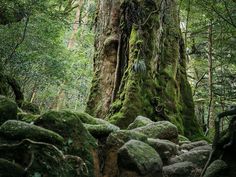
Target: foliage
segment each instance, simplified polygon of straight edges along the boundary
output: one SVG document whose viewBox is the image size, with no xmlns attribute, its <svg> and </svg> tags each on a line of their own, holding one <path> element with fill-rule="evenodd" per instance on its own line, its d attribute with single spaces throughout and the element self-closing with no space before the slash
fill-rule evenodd
<svg viewBox="0 0 236 177">
<path fill-rule="evenodd" d="M 220 1 L 210 0 L 183 0 L 180 5 L 181 13 L 181 24 L 186 43 L 189 62 L 188 64 L 189 70 L 189 80 L 191 81 L 196 109 L 196 113 L 201 123 L 205 125 L 208 114 L 209 98 L 209 65 L 208 61 L 209 51 L 209 33 L 208 29 L 211 22 L 212 23 L 213 31 L 212 51 L 213 63 L 212 69 L 213 73 L 213 116 L 235 103 L 236 99 L 235 84 L 235 79 L 236 49 L 235 45 L 236 25 L 235 27 L 236 22 L 235 18 L 236 14 L 235 1 L 230 0 L 228 1 L 224 0 Z"/>
<path fill-rule="evenodd" d="M 90 82 L 92 75 L 93 40 L 94 36 L 91 22 L 94 15 L 94 5 L 92 1 L 83 5 L 84 13 L 82 13 L 82 20 L 88 18 L 87 21 L 81 21 L 76 38 L 76 46 L 72 49 L 68 49 L 67 44 L 71 34 L 71 28 L 74 22 L 75 10 L 78 4 L 69 4 L 65 1 L 57 0 L 44 1 L 26 0 L 9 1 L 1 0 L 4 5 L 2 8 L 5 8 L 5 16 L 12 18 L 13 10 L 18 10 L 23 9 L 24 17 L 21 21 L 7 24 L 8 25 L 0 25 L 0 63 L 2 64 L 1 71 L 16 78 L 22 87 L 27 101 L 40 105 L 41 109 L 46 110 L 50 108 L 54 108 L 58 101 L 59 94 L 63 91 L 64 96 L 61 108 L 79 109 L 83 109 L 85 104 L 90 86 Z M 91 11 L 85 13 L 88 9 Z"/>
</svg>

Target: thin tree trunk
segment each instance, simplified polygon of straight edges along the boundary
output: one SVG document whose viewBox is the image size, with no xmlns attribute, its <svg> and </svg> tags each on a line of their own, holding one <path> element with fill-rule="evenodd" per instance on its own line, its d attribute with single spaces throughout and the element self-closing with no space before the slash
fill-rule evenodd
<svg viewBox="0 0 236 177">
<path fill-rule="evenodd" d="M 36 83 L 34 83 L 34 84 L 31 95 L 30 99 L 30 103 L 34 103 L 33 102 L 36 96 L 36 90 L 37 92 L 36 87 Z"/>
<path fill-rule="evenodd" d="M 185 39 L 185 46 L 187 46 L 188 36 L 188 32 L 189 20 L 190 16 L 191 4 L 191 0 L 188 0 L 187 14 L 186 23 L 185 36 L 184 41 Z M 189 56 L 187 52 L 186 53 L 186 58 L 188 62 L 189 60 Z"/>
<path fill-rule="evenodd" d="M 213 76 L 213 69 L 212 65 L 213 65 L 212 61 L 213 55 L 212 56 L 213 46 L 213 25 L 211 20 L 208 29 L 208 75 L 209 79 L 208 77 L 209 96 L 208 114 L 207 121 L 207 126 L 209 129 L 214 126 L 213 113 L 213 80 L 212 82 Z"/>
<path fill-rule="evenodd" d="M 67 48 L 68 47 L 70 49 L 74 47 L 76 38 L 76 34 L 77 34 L 79 28 L 79 24 L 81 16 L 81 9 L 83 5 L 84 0 L 79 0 L 79 6 L 77 8 L 75 19 L 73 26 L 73 30 L 71 36 L 69 40 Z"/>
</svg>

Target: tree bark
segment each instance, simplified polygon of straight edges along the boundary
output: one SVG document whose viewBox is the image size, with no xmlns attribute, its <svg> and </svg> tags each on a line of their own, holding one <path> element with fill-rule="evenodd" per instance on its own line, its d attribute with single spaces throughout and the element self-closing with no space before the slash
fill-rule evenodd
<svg viewBox="0 0 236 177">
<path fill-rule="evenodd" d="M 122 128 L 126 127 L 139 115 L 147 116 L 154 120 L 169 120 L 174 123 L 182 134 L 191 137 L 201 133 L 200 129 L 194 114 L 194 107 L 191 89 L 187 80 L 186 67 L 186 59 L 184 41 L 181 35 L 176 2 L 172 0 L 140 0 L 122 1 L 117 0 L 109 1 L 104 1 L 100 0 L 98 3 L 98 12 L 96 20 L 96 32 L 94 66 L 94 77 L 92 85 L 91 92 L 87 106 L 87 112 L 95 116 L 106 119 Z"/>
</svg>

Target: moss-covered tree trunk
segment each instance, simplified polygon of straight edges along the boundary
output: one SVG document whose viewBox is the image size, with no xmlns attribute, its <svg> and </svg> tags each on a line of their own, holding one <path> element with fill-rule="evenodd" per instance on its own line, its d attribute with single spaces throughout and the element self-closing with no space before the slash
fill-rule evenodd
<svg viewBox="0 0 236 177">
<path fill-rule="evenodd" d="M 98 3 L 98 11 L 96 25 L 96 36 L 95 47 L 96 51 L 94 59 L 94 67 L 95 73 L 90 97 L 88 103 L 87 112 L 97 117 L 106 118 L 115 124 L 123 128 L 127 127 L 138 115 L 143 115 L 149 117 L 154 120 L 169 120 L 178 126 L 179 131 L 189 137 L 192 137 L 200 133 L 200 129 L 194 115 L 194 107 L 190 85 L 187 81 L 185 51 L 184 44 L 179 26 L 179 21 L 177 11 L 177 5 L 175 0 L 120 0 L 106 1 L 100 0 Z"/>
</svg>

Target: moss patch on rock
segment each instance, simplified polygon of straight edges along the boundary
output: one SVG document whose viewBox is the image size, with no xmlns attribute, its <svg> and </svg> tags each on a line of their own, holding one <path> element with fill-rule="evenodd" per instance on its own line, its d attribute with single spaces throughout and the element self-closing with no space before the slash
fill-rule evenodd
<svg viewBox="0 0 236 177">
<path fill-rule="evenodd" d="M 54 144 L 62 144 L 64 140 L 60 135 L 54 132 L 44 128 L 34 125 L 30 124 L 20 121 L 13 120 L 9 120 L 0 126 L 0 135 L 5 138 L 8 139 L 16 140 L 23 139 L 27 139 L 27 138 L 32 140 L 46 142 Z"/>
<path fill-rule="evenodd" d="M 177 127 L 173 124 L 167 121 L 158 121 L 160 122 L 155 122 L 142 127 L 136 128 L 130 131 L 132 131 L 142 133 L 146 135 L 147 137 L 152 138 L 166 139 L 172 141 L 176 143 L 178 142 L 178 132 Z"/>
<path fill-rule="evenodd" d="M 127 129 L 129 130 L 132 129 L 148 125 L 149 124 L 154 122 L 150 120 L 150 119 L 143 116 L 139 116 L 133 121 L 135 122 L 133 122 L 129 125 Z"/>
<path fill-rule="evenodd" d="M 119 149 L 118 154 L 118 164 L 120 168 L 126 169 L 130 171 L 135 171 L 139 173 L 141 175 L 146 175 L 149 173 L 153 174 L 154 173 L 158 174 L 162 169 L 162 161 L 158 153 L 152 147 L 145 143 L 135 140 L 130 140 Z"/>
</svg>

